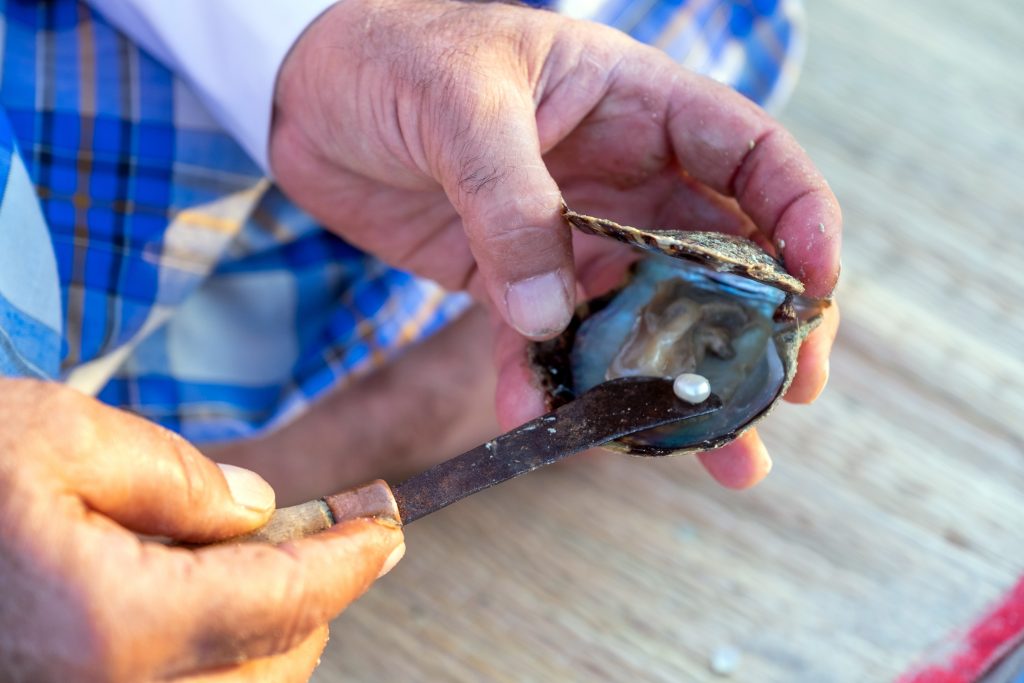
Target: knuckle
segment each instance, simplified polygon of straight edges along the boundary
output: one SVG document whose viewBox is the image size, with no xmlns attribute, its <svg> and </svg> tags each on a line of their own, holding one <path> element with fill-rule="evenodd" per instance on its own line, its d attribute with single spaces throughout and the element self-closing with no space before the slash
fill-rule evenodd
<svg viewBox="0 0 1024 683">
<path fill-rule="evenodd" d="M 288 552 L 289 543 L 281 546 L 250 549 L 246 556 L 249 561 L 264 568 L 258 602 L 247 598 L 235 601 L 226 609 L 208 609 L 208 617 L 197 623 L 205 648 L 218 658 L 237 656 L 258 657 L 273 656 L 290 650 L 307 637 L 312 629 L 328 620 L 320 614 L 322 608 L 307 589 L 310 578 L 300 558 Z M 224 595 L 219 599 L 238 594 L 225 586 Z"/>
<path fill-rule="evenodd" d="M 515 241 L 540 240 L 541 244 L 551 244 L 554 239 L 568 241 L 569 233 L 561 218 L 561 195 L 555 187 L 552 191 L 533 194 L 510 192 L 501 194 L 499 199 L 494 199 L 475 207 L 475 216 L 471 217 L 478 226 L 481 239 L 500 244 Z M 556 230 L 549 226 L 557 226 Z"/>
<path fill-rule="evenodd" d="M 479 154 L 470 154 L 460 159 L 460 169 L 457 174 L 458 180 L 457 184 L 460 194 L 466 196 L 474 196 L 486 190 L 497 190 L 502 182 L 510 174 L 509 170 L 500 168 L 492 161 Z"/>
<path fill-rule="evenodd" d="M 561 260 L 567 257 L 568 246 L 556 243 L 551 231 L 538 227 L 514 227 L 503 226 L 492 230 L 473 239 L 474 249 L 486 266 L 484 270 L 504 278 L 520 279 L 525 273 L 534 274 L 551 270 L 562 265 Z"/>
<path fill-rule="evenodd" d="M 293 552 L 293 546 L 286 543 L 276 549 L 282 557 L 283 570 L 273 592 L 275 604 L 288 615 L 277 632 L 276 650 L 280 652 L 291 649 L 307 636 L 311 628 L 316 627 L 315 613 L 319 611 L 310 599 L 309 591 L 305 589 L 309 578 L 300 557 Z"/>
</svg>

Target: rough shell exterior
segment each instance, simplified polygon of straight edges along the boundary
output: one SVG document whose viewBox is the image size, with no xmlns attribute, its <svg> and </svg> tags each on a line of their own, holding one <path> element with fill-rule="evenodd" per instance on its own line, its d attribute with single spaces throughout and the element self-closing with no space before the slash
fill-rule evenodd
<svg viewBox="0 0 1024 683">
<path fill-rule="evenodd" d="M 801 294 L 804 290 L 803 284 L 783 269 L 781 264 L 751 241 L 738 237 L 712 232 L 690 232 L 671 230 L 646 230 L 620 225 L 612 221 L 580 214 L 566 208 L 563 213 L 570 225 L 585 233 L 604 236 L 651 251 L 696 261 L 719 272 L 729 272 L 756 280 L 793 294 Z"/>
</svg>

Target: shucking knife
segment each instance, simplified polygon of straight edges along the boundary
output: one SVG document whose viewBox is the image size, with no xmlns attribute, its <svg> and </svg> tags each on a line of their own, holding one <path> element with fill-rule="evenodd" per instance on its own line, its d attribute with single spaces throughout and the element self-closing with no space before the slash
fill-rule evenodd
<svg viewBox="0 0 1024 683">
<path fill-rule="evenodd" d="M 356 518 L 373 518 L 398 525 L 408 524 L 472 494 L 577 453 L 637 432 L 709 414 L 722 407 L 720 400 L 713 394 L 701 403 L 692 404 L 679 399 L 673 391 L 672 382 L 664 379 L 633 377 L 613 380 L 600 384 L 568 403 L 509 432 L 427 470 L 393 487 L 380 480 L 292 507 L 277 509 L 267 524 L 254 532 L 227 540 L 231 542 L 258 541 L 276 543 L 297 539 L 325 530 L 334 524 Z"/>
</svg>

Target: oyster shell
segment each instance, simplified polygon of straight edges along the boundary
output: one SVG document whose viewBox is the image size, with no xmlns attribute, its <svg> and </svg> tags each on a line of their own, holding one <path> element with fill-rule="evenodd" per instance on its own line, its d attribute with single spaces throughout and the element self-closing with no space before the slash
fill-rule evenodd
<svg viewBox="0 0 1024 683">
<path fill-rule="evenodd" d="M 568 329 L 559 338 L 531 345 L 532 364 L 553 409 L 602 381 L 624 376 L 658 376 L 670 379 L 682 373 L 697 373 L 709 378 L 713 392 L 723 400 L 724 409 L 699 419 L 633 435 L 609 445 L 637 455 L 667 455 L 713 449 L 736 438 L 769 412 L 786 391 L 795 374 L 799 347 L 806 335 L 817 325 L 827 301 L 803 297 L 803 284 L 791 275 L 772 256 L 748 240 L 718 233 L 643 230 L 565 210 L 566 219 L 574 228 L 632 244 L 653 253 L 636 263 L 623 287 L 579 307 Z"/>
</svg>

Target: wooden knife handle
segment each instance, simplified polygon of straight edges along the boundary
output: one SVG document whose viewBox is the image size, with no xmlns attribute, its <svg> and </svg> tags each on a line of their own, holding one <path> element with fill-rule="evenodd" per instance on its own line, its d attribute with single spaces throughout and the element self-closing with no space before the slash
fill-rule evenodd
<svg viewBox="0 0 1024 683">
<path fill-rule="evenodd" d="M 277 509 L 266 524 L 255 531 L 226 540 L 221 543 L 261 542 L 275 544 L 299 539 L 321 532 L 336 524 L 361 518 L 401 527 L 402 523 L 397 503 L 389 485 L 384 480 L 377 480 L 366 484 L 315 500 L 289 507 Z"/>
</svg>

